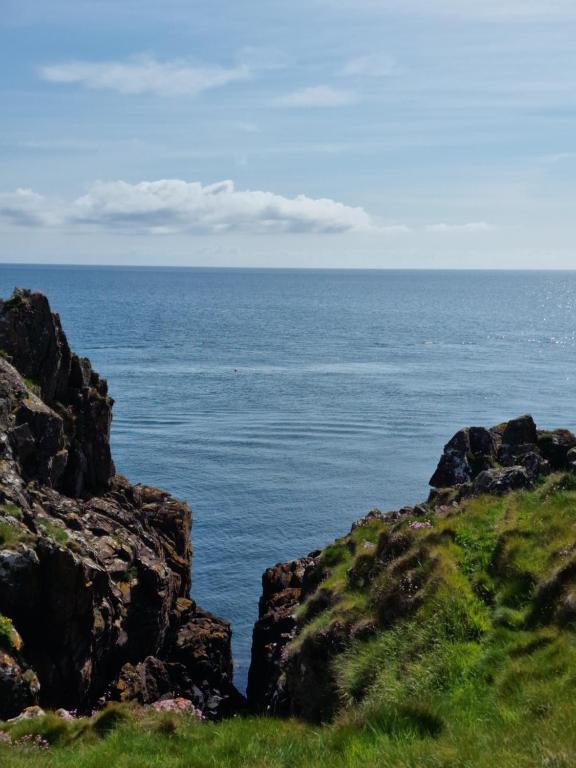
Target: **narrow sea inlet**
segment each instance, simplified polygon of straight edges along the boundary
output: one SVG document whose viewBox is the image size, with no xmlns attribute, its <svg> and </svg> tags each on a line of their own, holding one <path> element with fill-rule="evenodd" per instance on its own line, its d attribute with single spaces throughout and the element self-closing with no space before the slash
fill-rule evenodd
<svg viewBox="0 0 576 768">
<path fill-rule="evenodd" d="M 404 272 L 44 267 L 0 266 L 0 293 L 6 298 L 16 285 L 42 290 L 60 315 L 74 350 L 91 358 L 95 368 L 107 378 L 114 398 L 113 449 L 118 471 L 134 480 L 157 485 L 190 502 L 194 513 L 194 596 L 202 606 L 233 622 L 237 686 L 244 686 L 263 570 L 274 563 L 303 555 L 345 533 L 353 521 L 373 507 L 388 509 L 423 499 L 437 458 L 447 437 L 465 424 L 492 424 L 529 411 L 540 424 L 569 427 L 576 389 L 576 273 L 549 272 Z"/>
</svg>

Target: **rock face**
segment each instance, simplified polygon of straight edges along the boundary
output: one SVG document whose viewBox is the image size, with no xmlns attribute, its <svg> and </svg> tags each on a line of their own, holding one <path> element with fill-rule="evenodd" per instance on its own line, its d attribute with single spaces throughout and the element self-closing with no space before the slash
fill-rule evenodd
<svg viewBox="0 0 576 768">
<path fill-rule="evenodd" d="M 253 633 L 252 660 L 249 672 L 247 695 L 251 707 L 257 711 L 266 711 L 272 714 L 287 714 L 287 700 L 283 678 L 284 650 L 296 634 L 297 624 L 295 613 L 302 595 L 306 574 L 310 575 L 314 569 L 318 553 L 313 553 L 307 557 L 286 563 L 280 563 L 266 570 L 262 578 L 263 591 L 259 603 L 259 618 L 255 625 Z"/>
<path fill-rule="evenodd" d="M 51 313 L 48 301 L 45 296 L 17 289 L 9 301 L 0 303 L 0 346 L 21 376 L 33 385 L 41 402 L 22 405 L 16 416 L 14 429 L 10 436 L 25 475 L 43 482 L 72 497 L 83 497 L 107 490 L 115 473 L 109 442 L 113 400 L 107 394 L 107 383 L 91 368 L 90 361 L 71 352 L 57 315 Z M 29 450 L 32 438 L 42 443 L 40 452 Z M 54 413 L 61 418 L 53 419 Z"/>
<path fill-rule="evenodd" d="M 470 427 L 458 431 L 446 445 L 430 484 L 435 489 L 453 488 L 459 498 L 484 493 L 503 493 L 514 489 L 530 487 L 538 477 L 551 471 L 576 467 L 576 436 L 567 430 L 543 431 L 538 430 L 531 416 L 526 415 L 492 428 Z M 431 498 L 433 500 L 442 494 L 433 490 Z"/>
<path fill-rule="evenodd" d="M 430 483 L 434 487 L 426 503 L 387 513 L 376 510 L 354 524 L 349 535 L 325 550 L 303 559 L 276 565 L 265 572 L 258 620 L 254 628 L 248 695 L 250 707 L 258 712 L 297 716 L 313 722 L 329 721 L 338 707 L 338 691 L 332 662 L 356 640 L 362 641 L 402 620 L 414 615 L 442 578 L 442 570 L 435 570 L 436 558 L 430 545 L 419 545 L 417 537 L 419 530 L 433 527 L 430 521 L 437 514 L 450 519 L 461 499 L 482 494 L 499 494 L 532 487 L 539 478 L 557 470 L 576 469 L 576 436 L 567 430 L 539 431 L 531 416 L 523 416 L 492 428 L 472 427 L 460 430 L 447 444 Z M 346 572 L 347 585 L 352 591 L 374 587 L 370 612 L 365 607 L 358 616 L 347 607 L 331 620 L 312 624 L 315 619 L 338 604 L 338 594 L 334 594 L 327 578 L 326 564 L 337 555 L 338 547 L 348 549 L 354 563 Z M 573 583 L 576 567 L 572 561 L 540 587 L 536 602 L 541 613 L 556 611 L 563 622 L 570 623 L 576 614 L 576 591 L 566 592 L 566 586 Z M 379 523 L 391 525 L 390 529 L 380 533 L 376 543 L 365 538 L 363 531 Z M 557 610 L 559 595 L 564 601 Z"/>
<path fill-rule="evenodd" d="M 10 717 L 31 704 L 87 711 L 109 698 L 149 701 L 164 695 L 183 695 L 215 717 L 240 705 L 242 699 L 233 687 L 229 624 L 199 609 L 189 598 L 191 585 L 191 512 L 186 504 L 157 489 L 131 483 L 115 473 L 109 443 L 112 407 L 106 384 L 92 369 L 89 361 L 71 352 L 57 315 L 52 314 L 45 296 L 17 289 L 11 299 L 0 303 L 0 598 L 0 717 Z M 13 629 L 19 639 L 16 647 L 2 627 Z"/>
</svg>

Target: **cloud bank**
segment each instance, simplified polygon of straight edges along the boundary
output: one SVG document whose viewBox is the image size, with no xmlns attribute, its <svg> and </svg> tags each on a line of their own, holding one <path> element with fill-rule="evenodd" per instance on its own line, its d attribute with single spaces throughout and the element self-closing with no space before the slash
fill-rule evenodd
<svg viewBox="0 0 576 768">
<path fill-rule="evenodd" d="M 126 95 L 149 94 L 168 96 L 196 95 L 204 91 L 225 86 L 230 83 L 248 78 L 251 72 L 246 64 L 230 68 L 214 66 L 195 66 L 184 60 L 175 60 L 161 61 L 151 56 L 139 56 L 123 61 L 110 61 L 96 62 L 74 61 L 45 66 L 39 69 L 40 76 L 46 81 L 61 84 L 77 84 L 91 89 L 110 90 Z"/>
<path fill-rule="evenodd" d="M 169 234 L 183 233 L 208 234 L 243 232 L 250 233 L 338 233 L 373 230 L 375 226 L 371 217 L 362 207 L 351 207 L 327 198 L 312 198 L 302 195 L 291 198 L 264 191 L 249 190 L 239 191 L 230 180 L 210 185 L 174 179 L 142 182 L 136 184 L 120 181 L 95 183 L 86 194 L 69 202 L 51 200 L 30 190 L 20 189 L 14 193 L 0 194 L 0 221 L 11 226 L 32 227 L 61 227 L 76 228 L 89 227 L 138 233 Z"/>
</svg>

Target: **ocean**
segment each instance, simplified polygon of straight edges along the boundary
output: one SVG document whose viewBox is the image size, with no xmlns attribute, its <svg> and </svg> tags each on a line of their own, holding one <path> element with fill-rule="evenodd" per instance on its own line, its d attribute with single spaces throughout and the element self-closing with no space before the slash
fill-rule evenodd
<svg viewBox="0 0 576 768">
<path fill-rule="evenodd" d="M 576 428 L 576 272 L 348 271 L 53 267 L 0 265 L 0 295 L 6 297 L 16 285 L 41 290 L 59 313 L 73 350 L 91 359 L 96 370 L 106 377 L 115 402 L 112 441 L 117 470 L 134 481 L 157 485 L 190 502 L 194 515 L 193 596 L 201 606 L 232 621 L 237 686 L 245 685 L 263 570 L 270 565 L 308 553 L 348 531 L 352 522 L 374 507 L 387 510 L 426 499 L 429 480 L 444 444 L 459 427 L 470 424 L 491 425 L 529 411 L 540 426 Z"/>
</svg>

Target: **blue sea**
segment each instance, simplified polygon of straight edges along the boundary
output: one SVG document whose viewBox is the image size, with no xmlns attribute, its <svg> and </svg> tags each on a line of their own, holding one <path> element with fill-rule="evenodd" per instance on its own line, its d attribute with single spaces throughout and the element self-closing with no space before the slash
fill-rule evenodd
<svg viewBox="0 0 576 768">
<path fill-rule="evenodd" d="M 237 685 L 244 686 L 263 570 L 273 563 L 303 555 L 346 532 L 353 521 L 375 507 L 388 510 L 426 498 L 428 481 L 445 442 L 461 425 L 490 425 L 529 411 L 542 426 L 576 428 L 576 273 L 534 272 L 319 271 L 0 266 L 0 295 L 7 296 L 16 285 L 46 292 L 76 352 L 90 357 L 96 369 L 107 378 L 115 402 L 112 440 L 117 469 L 132 480 L 158 485 L 189 501 L 194 513 L 193 595 L 202 606 L 233 621 Z"/>
</svg>

